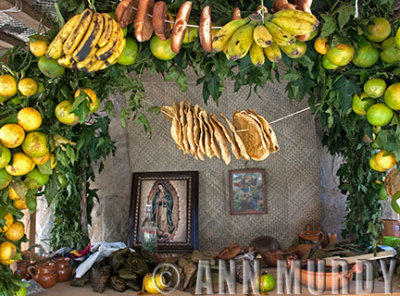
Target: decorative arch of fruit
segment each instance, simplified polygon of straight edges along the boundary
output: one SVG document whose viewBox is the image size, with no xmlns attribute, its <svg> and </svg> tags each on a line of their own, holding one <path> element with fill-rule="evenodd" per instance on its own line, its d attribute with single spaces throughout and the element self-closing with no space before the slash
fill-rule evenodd
<svg viewBox="0 0 400 296">
<path fill-rule="evenodd" d="M 203 85 L 203 98 L 217 101 L 224 89 L 224 80 L 235 80 L 235 90 L 245 86 L 262 97 L 259 89 L 269 80 L 288 79 L 287 92 L 290 99 L 299 100 L 306 98 L 314 113 L 318 115 L 324 131 L 323 142 L 331 153 L 341 154 L 345 160 L 338 172 L 341 192 L 348 194 L 344 234 L 363 246 L 377 246 L 381 228 L 379 199 L 387 198 L 383 185 L 385 174 L 400 161 L 400 85 L 397 81 L 400 70 L 400 37 L 397 19 L 392 17 L 394 0 L 362 1 L 356 9 L 351 1 L 325 1 L 311 5 L 311 1 L 295 0 L 293 4 L 285 0 L 272 3 L 261 1 L 181 1 L 123 0 L 116 5 L 100 3 L 96 7 L 83 1 L 56 1 L 58 19 L 55 29 L 44 35 L 32 35 L 28 47 L 19 47 L 9 51 L 1 62 L 0 94 L 0 295 L 13 295 L 26 286 L 11 271 L 8 265 L 21 258 L 20 245 L 25 240 L 22 209 L 36 210 L 36 195 L 44 195 L 53 205 L 55 220 L 52 242 L 53 249 L 63 246 L 75 248 L 83 247 L 88 241 L 85 225 L 91 221 L 82 221 L 80 206 L 83 200 L 89 213 L 97 194 L 89 185 L 94 176 L 94 166 L 102 171 L 102 160 L 116 149 L 108 134 L 108 126 L 115 109 L 109 95 L 118 92 L 123 93 L 128 102 L 119 113 L 123 127 L 127 120 L 136 120 L 151 134 L 151 127 L 146 117 L 160 112 L 160 107 L 145 105 L 145 92 L 139 76 L 146 70 L 160 72 L 166 80 L 175 80 L 183 92 L 188 88 L 184 69 L 192 68 L 199 77 L 198 82 Z M 399 194 L 392 197 L 393 210 L 400 213 Z M 282 60 L 286 69 L 278 71 L 276 63 Z M 101 104 L 107 115 L 96 114 Z"/>
</svg>

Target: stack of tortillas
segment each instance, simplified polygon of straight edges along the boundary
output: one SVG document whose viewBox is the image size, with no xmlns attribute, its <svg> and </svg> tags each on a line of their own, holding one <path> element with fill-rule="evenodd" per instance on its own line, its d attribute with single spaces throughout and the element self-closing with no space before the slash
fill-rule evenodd
<svg viewBox="0 0 400 296">
<path fill-rule="evenodd" d="M 228 146 L 228 142 L 232 152 L 236 159 L 240 159 L 261 161 L 266 159 L 270 153 L 274 153 L 279 150 L 276 135 L 264 117 L 251 110 L 235 111 L 233 115 L 233 124 L 225 115 L 219 114 L 227 126 L 225 126 L 219 118 L 215 114 L 209 115 L 207 111 L 197 105 L 192 106 L 184 101 L 179 103 L 175 102 L 173 106 L 164 106 L 160 109 L 172 123 L 170 131 L 173 139 L 176 143 L 179 149 L 186 154 L 191 154 L 197 159 L 204 160 L 204 156 L 211 158 L 215 156 L 219 159 L 223 159 L 227 166 L 231 161 L 231 156 Z"/>
</svg>

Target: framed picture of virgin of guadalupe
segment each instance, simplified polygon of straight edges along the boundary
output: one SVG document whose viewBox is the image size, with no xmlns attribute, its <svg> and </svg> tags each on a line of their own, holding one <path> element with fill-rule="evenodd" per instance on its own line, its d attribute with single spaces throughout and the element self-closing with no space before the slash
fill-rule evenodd
<svg viewBox="0 0 400 296">
<path fill-rule="evenodd" d="M 198 247 L 198 171 L 184 171 L 180 172 L 155 172 L 133 173 L 133 177 L 130 212 L 130 229 L 128 243 L 130 247 L 140 247 L 142 238 L 141 230 L 145 219 L 151 219 L 155 229 L 158 245 L 156 252 L 190 252 Z"/>
</svg>

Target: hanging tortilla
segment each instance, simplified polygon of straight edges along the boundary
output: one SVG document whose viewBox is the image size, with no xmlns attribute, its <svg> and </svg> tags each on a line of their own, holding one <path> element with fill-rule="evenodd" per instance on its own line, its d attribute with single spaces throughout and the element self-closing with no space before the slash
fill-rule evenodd
<svg viewBox="0 0 400 296">
<path fill-rule="evenodd" d="M 189 149 L 189 145 L 188 143 L 186 130 L 187 128 L 186 117 L 185 113 L 186 107 L 185 101 L 181 101 L 180 103 L 179 114 L 179 118 L 181 123 L 182 129 L 182 135 L 183 148 L 184 154 L 188 154 L 190 150 Z"/>
<path fill-rule="evenodd" d="M 165 118 L 172 122 L 175 114 L 175 111 L 173 106 L 162 106 L 161 109 L 162 113 L 164 114 Z"/>
<path fill-rule="evenodd" d="M 191 106 L 189 102 L 186 114 L 187 128 L 187 135 L 190 151 L 191 154 L 197 159 L 198 159 L 198 157 L 196 153 L 196 146 L 194 142 L 193 135 L 193 125 L 194 127 L 193 115 Z"/>
<path fill-rule="evenodd" d="M 227 166 L 231 161 L 231 156 L 230 152 L 228 148 L 227 139 L 224 133 L 217 123 L 213 121 L 212 115 L 210 118 L 209 116 L 209 121 L 212 126 L 214 130 L 214 134 L 216 139 L 219 144 L 221 151 L 221 156 Z"/>
<path fill-rule="evenodd" d="M 183 150 L 182 135 L 182 129 L 180 121 L 178 116 L 179 112 L 179 106 L 175 101 L 174 104 L 174 117 L 171 126 L 170 132 L 173 139 L 177 144 L 179 150 Z"/>
<path fill-rule="evenodd" d="M 236 130 L 247 130 L 239 133 L 239 136 L 242 140 L 245 146 L 249 156 L 254 160 L 261 161 L 267 158 L 269 154 L 268 148 L 267 148 L 263 137 L 263 133 L 261 128 L 255 120 L 246 114 L 241 112 L 235 111 L 233 117 L 233 124 Z"/>
<path fill-rule="evenodd" d="M 229 143 L 230 143 L 232 152 L 237 160 L 241 158 L 239 146 L 238 145 L 231 135 L 227 129 L 217 117 L 214 113 L 211 117 L 214 122 L 220 127 Z"/>
<path fill-rule="evenodd" d="M 200 134 L 199 141 L 199 149 L 202 154 L 207 155 L 205 147 L 205 133 L 204 126 L 202 122 L 202 120 L 199 113 L 200 113 L 201 110 L 198 110 L 196 115 L 199 121 Z"/>
<path fill-rule="evenodd" d="M 260 129 L 262 135 L 262 139 L 263 147 L 269 151 L 270 141 L 265 132 L 264 131 L 263 126 L 257 116 L 250 110 L 244 110 L 239 112 L 242 114 L 248 116 L 254 120 L 257 124 Z M 236 112 L 235 110 L 235 112 L 234 115 Z"/>
<path fill-rule="evenodd" d="M 210 132 L 208 129 L 208 127 L 204 119 L 204 113 L 206 113 L 207 112 L 203 109 L 200 110 L 199 115 L 200 123 L 203 127 L 204 141 L 204 146 L 207 157 L 212 158 L 214 155 L 214 153 L 211 147 L 211 139 Z"/>
<path fill-rule="evenodd" d="M 259 121 L 260 122 L 263 129 L 264 134 L 267 140 L 269 152 L 274 153 L 278 151 L 280 149 L 278 143 L 277 138 L 275 133 L 265 118 L 254 111 L 252 110 L 246 110 L 246 111 L 255 116 L 256 116 Z"/>
<path fill-rule="evenodd" d="M 198 116 L 199 112 L 199 105 L 196 104 L 193 110 L 193 117 L 194 121 L 193 134 L 194 141 L 196 148 L 196 153 L 199 159 L 204 160 L 203 154 L 200 148 L 200 124 Z"/>
<path fill-rule="evenodd" d="M 211 145 L 212 151 L 213 151 L 215 156 L 219 159 L 221 159 L 221 151 L 214 134 L 214 129 L 209 120 L 209 116 L 206 110 L 204 113 L 202 114 L 204 122 L 206 123 L 208 130 L 210 134 Z"/>
<path fill-rule="evenodd" d="M 234 138 L 239 148 L 240 154 L 245 160 L 250 160 L 250 157 L 242 140 L 236 131 L 235 127 L 234 126 L 224 114 L 220 113 L 220 115 L 227 123 L 229 128 L 232 132 L 234 136 Z"/>
</svg>

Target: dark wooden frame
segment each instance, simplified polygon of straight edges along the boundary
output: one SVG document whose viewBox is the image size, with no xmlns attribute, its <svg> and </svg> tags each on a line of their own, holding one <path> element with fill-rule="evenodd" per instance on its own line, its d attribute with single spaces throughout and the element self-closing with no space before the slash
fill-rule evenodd
<svg viewBox="0 0 400 296">
<path fill-rule="evenodd" d="M 229 194 L 230 210 L 230 214 L 233 215 L 249 215 L 262 214 L 266 214 L 267 212 L 266 184 L 265 171 L 264 169 L 240 169 L 238 170 L 229 170 Z M 262 181 L 263 189 L 263 194 L 264 210 L 262 211 L 258 211 L 238 212 L 234 212 L 233 209 L 233 179 L 232 177 L 234 173 L 261 173 L 263 182 Z"/>
<path fill-rule="evenodd" d="M 140 225 L 138 225 L 139 217 L 139 213 L 141 212 L 139 199 L 141 194 L 141 182 L 145 180 L 187 180 L 188 184 L 187 189 L 187 224 L 187 236 L 189 239 L 184 243 L 171 242 L 169 243 L 159 243 L 157 250 L 159 252 L 170 252 L 175 253 L 190 252 L 198 248 L 198 184 L 199 176 L 198 171 L 180 171 L 178 172 L 151 172 L 133 173 L 130 213 L 130 228 L 128 240 L 128 246 L 135 248 L 140 248 L 141 244 L 137 240 Z"/>
</svg>

